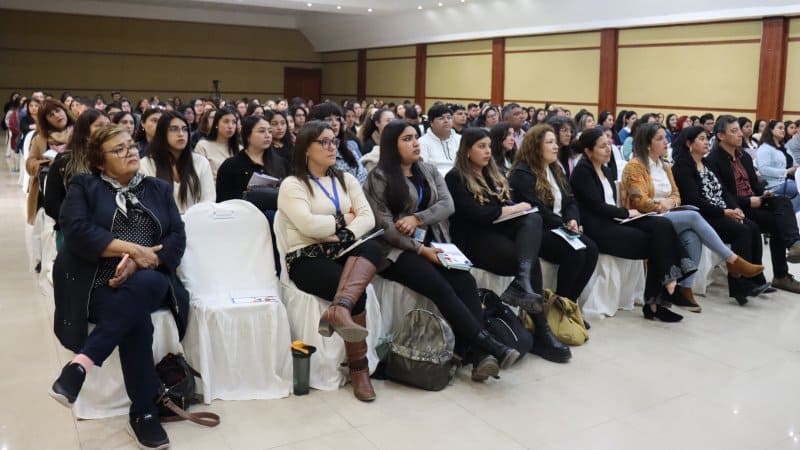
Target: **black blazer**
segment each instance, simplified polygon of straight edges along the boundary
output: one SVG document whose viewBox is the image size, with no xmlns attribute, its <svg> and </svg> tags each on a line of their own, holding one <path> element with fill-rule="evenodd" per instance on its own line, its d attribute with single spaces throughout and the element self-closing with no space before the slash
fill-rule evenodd
<svg viewBox="0 0 800 450">
<path fill-rule="evenodd" d="M 724 217 L 724 209 L 710 203 L 708 199 L 702 194 L 702 183 L 700 175 L 696 168 L 694 160 L 688 154 L 682 156 L 676 160 L 672 168 L 673 176 L 679 190 L 682 204 L 694 205 L 700 209 L 700 213 L 705 217 L 710 218 Z M 738 206 L 738 200 L 736 196 L 731 194 L 723 185 L 723 198 L 728 209 L 736 209 Z M 708 169 L 707 161 L 702 161 L 704 165 Z"/>
<path fill-rule="evenodd" d="M 478 238 L 484 230 L 494 226 L 492 222 L 501 216 L 503 205 L 496 197 L 489 195 L 487 204 L 480 204 L 474 196 L 468 189 L 460 173 L 455 168 L 446 173 L 445 180 L 452 197 L 455 209 L 454 213 L 450 218 L 450 233 L 452 241 L 457 244 L 470 241 Z M 494 189 L 493 184 L 487 180 L 490 189 Z"/>
<path fill-rule="evenodd" d="M 66 166 L 72 153 L 66 152 L 58 155 L 50 166 L 46 181 L 46 188 L 44 192 L 44 208 L 47 215 L 55 220 L 54 230 L 60 230 L 60 225 L 58 219 L 62 203 L 66 195 L 66 188 L 64 184 L 64 175 Z"/>
<path fill-rule="evenodd" d="M 629 215 L 627 209 L 607 204 L 602 183 L 591 162 L 583 158 L 575 167 L 570 181 L 580 212 L 586 232 L 593 236 L 598 236 L 607 225 L 617 224 L 613 219 L 626 219 Z M 616 187 L 614 182 L 611 178 L 611 169 L 603 165 L 602 169 L 604 174 L 609 181 L 615 200 L 616 198 Z M 613 240 L 613 235 L 606 238 Z"/>
<path fill-rule="evenodd" d="M 77 175 L 71 179 L 60 213 L 59 219 L 64 235 L 64 245 L 57 255 L 54 265 L 53 274 L 55 304 L 54 331 L 63 346 L 75 352 L 80 351 L 88 334 L 88 308 L 93 289 L 94 279 L 103 252 L 116 236 L 110 231 L 114 216 L 117 211 L 114 193 L 98 175 Z M 175 274 L 185 249 L 186 241 L 184 226 L 173 197 L 171 184 L 154 177 L 145 177 L 141 182 L 144 188 L 138 199 L 153 215 L 161 233 L 159 241 L 163 247 L 157 254 L 162 264 L 156 269 L 167 274 L 171 286 L 167 302 L 176 320 L 180 338 L 184 335 L 188 319 L 189 295 Z"/>
<path fill-rule="evenodd" d="M 716 144 L 705 158 L 705 163 L 716 175 L 725 191 L 731 195 L 737 198 L 737 205 L 744 211 L 750 210 L 750 201 L 748 196 L 739 197 L 737 193 L 735 178 L 733 173 L 732 164 L 733 159 L 726 151 Z M 750 186 L 756 196 L 762 195 L 764 190 L 759 181 L 755 172 L 752 159 L 746 152 L 741 151 L 740 160 L 748 175 Z"/>
<path fill-rule="evenodd" d="M 268 175 L 280 179 L 285 178 L 289 173 L 288 161 L 277 154 L 271 147 L 264 152 L 264 166 L 254 163 L 245 151 L 240 151 L 234 156 L 225 160 L 218 169 L 216 181 L 216 201 L 221 202 L 232 199 L 243 199 L 243 193 L 247 188 L 248 183 L 254 172 Z"/>
<path fill-rule="evenodd" d="M 518 203 L 522 202 L 526 202 L 538 208 L 538 212 L 542 218 L 545 229 L 554 229 L 573 219 L 580 223 L 580 215 L 577 204 L 573 195 L 567 186 L 560 186 L 562 201 L 561 215 L 554 213 L 552 209 L 553 205 L 546 205 L 536 196 L 535 189 L 537 179 L 533 172 L 527 164 L 519 162 L 509 175 L 509 182 L 512 192 L 514 201 Z"/>
</svg>

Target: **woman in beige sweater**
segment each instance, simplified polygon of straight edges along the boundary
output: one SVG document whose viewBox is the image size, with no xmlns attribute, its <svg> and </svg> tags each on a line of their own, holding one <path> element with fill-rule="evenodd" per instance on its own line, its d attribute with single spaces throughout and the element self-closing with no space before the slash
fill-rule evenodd
<svg viewBox="0 0 800 450">
<path fill-rule="evenodd" d="M 356 178 L 335 168 L 338 141 L 332 129 L 326 122 L 312 121 L 299 130 L 292 155 L 291 174 L 281 184 L 278 199 L 278 210 L 285 219 L 287 241 L 286 266 L 290 278 L 301 290 L 332 302 L 331 306 L 323 313 L 319 326 L 320 335 L 330 336 L 334 330 L 344 339 L 351 380 L 356 398 L 363 401 L 373 401 L 375 394 L 370 382 L 366 354 L 366 335 L 365 291 L 383 257 L 380 245 L 374 240 L 367 241 L 343 256 L 338 256 L 339 252 L 373 229 L 375 221 L 371 208 Z"/>
</svg>

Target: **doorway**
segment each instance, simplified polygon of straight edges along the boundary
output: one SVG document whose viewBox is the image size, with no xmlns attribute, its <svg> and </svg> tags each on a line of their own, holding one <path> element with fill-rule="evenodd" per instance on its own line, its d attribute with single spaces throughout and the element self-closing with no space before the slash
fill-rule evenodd
<svg viewBox="0 0 800 450">
<path fill-rule="evenodd" d="M 284 93 L 286 98 L 290 100 L 294 97 L 300 97 L 306 100 L 311 99 L 316 103 L 320 103 L 322 79 L 322 73 L 321 69 L 310 69 L 285 67 L 284 70 Z"/>
</svg>

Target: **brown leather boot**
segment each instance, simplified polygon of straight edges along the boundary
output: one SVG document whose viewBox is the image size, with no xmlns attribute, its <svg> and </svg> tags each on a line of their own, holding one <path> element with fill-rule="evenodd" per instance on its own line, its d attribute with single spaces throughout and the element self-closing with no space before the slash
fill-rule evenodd
<svg viewBox="0 0 800 450">
<path fill-rule="evenodd" d="M 763 272 L 765 266 L 761 265 L 755 265 L 750 263 L 740 256 L 737 255 L 737 259 L 732 263 L 726 263 L 726 266 L 729 273 L 736 274 L 749 278 L 753 277 Z"/>
<path fill-rule="evenodd" d="M 350 381 L 352 386 L 355 397 L 359 400 L 367 402 L 373 401 L 376 397 L 374 390 L 371 384 L 367 356 L 367 345 L 365 339 L 358 342 L 345 342 L 346 355 L 349 368 Z M 366 323 L 366 311 L 352 317 L 355 322 L 360 325 L 365 327 Z"/>
<path fill-rule="evenodd" d="M 332 304 L 321 316 L 318 328 L 319 333 L 326 337 L 330 337 L 334 330 L 347 342 L 356 342 L 363 341 L 368 333 L 366 328 L 355 323 L 350 315 L 350 311 L 359 299 L 376 272 L 376 268 L 368 259 L 361 257 L 349 257 L 346 261 L 341 275 L 339 285 Z"/>
<path fill-rule="evenodd" d="M 685 299 L 692 305 L 683 307 L 692 312 L 698 313 L 702 312 L 702 307 L 698 303 L 694 297 L 692 289 L 687 287 L 680 287 L 680 292 Z"/>
</svg>

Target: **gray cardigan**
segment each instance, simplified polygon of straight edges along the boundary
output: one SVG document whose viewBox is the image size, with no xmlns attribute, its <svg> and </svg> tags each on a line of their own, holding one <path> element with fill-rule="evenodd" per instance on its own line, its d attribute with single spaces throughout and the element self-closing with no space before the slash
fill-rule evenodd
<svg viewBox="0 0 800 450">
<path fill-rule="evenodd" d="M 416 212 L 416 201 L 409 200 L 401 213 L 395 217 L 391 212 L 387 203 L 385 194 L 387 181 L 381 169 L 375 167 L 369 174 L 363 188 L 375 216 L 376 226 L 385 229 L 381 241 L 385 257 L 394 262 L 404 250 L 416 252 L 422 244 L 411 237 L 399 232 L 395 226 L 395 221 L 405 216 L 415 215 L 432 234 L 434 242 L 450 242 L 448 217 L 454 213 L 454 204 L 444 179 L 434 165 L 420 161 L 417 164 L 431 189 L 429 208 Z M 417 199 L 417 189 L 410 181 L 406 180 L 409 199 Z"/>
</svg>

